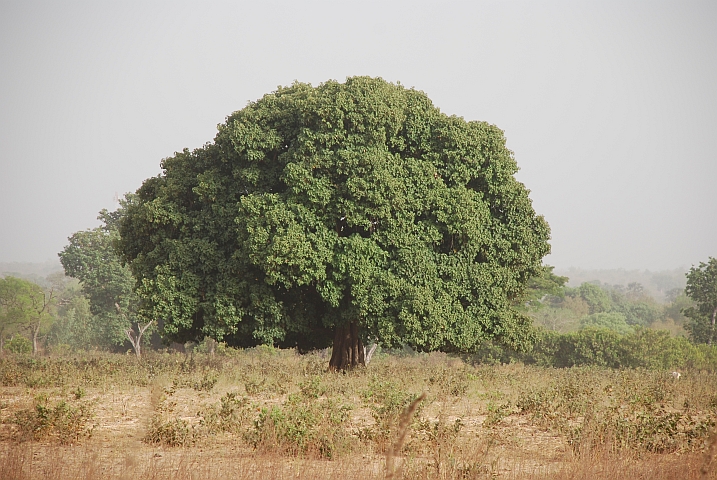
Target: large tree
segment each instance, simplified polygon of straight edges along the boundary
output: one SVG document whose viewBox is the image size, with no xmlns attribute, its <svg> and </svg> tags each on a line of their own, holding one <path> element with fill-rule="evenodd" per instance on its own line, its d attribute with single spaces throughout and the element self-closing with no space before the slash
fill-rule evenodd
<svg viewBox="0 0 717 480">
<path fill-rule="evenodd" d="M 530 321 L 513 307 L 531 277 L 541 272 L 541 260 L 549 251 L 547 222 L 534 212 L 526 187 L 513 177 L 518 168 L 501 130 L 491 125 L 441 113 L 424 93 L 375 78 L 353 77 L 342 84 L 331 80 L 317 87 L 300 83 L 281 88 L 228 117 L 213 141 L 194 151 L 186 150 L 162 161 L 163 174 L 145 181 L 120 222 L 120 250 L 138 282 L 143 315 L 161 320 L 163 334 L 177 342 L 207 336 L 242 346 L 264 343 L 307 349 L 334 345 L 330 368 L 342 369 L 363 363 L 363 343 L 370 339 L 390 347 L 407 344 L 419 350 L 467 351 L 490 337 L 519 349 L 531 341 Z"/>
<path fill-rule="evenodd" d="M 715 339 L 715 327 L 717 319 L 717 258 L 710 257 L 707 263 L 701 262 L 698 267 L 693 266 L 687 273 L 687 283 L 685 291 L 688 297 L 694 301 L 695 305 L 684 310 L 684 315 L 689 319 L 685 326 L 689 332 L 692 340 L 696 342 L 712 344 Z"/>
</svg>

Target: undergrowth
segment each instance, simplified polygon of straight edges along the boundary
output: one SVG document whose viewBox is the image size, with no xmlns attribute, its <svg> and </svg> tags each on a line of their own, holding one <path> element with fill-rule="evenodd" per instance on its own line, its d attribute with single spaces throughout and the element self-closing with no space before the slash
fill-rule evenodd
<svg viewBox="0 0 717 480">
<path fill-rule="evenodd" d="M 412 401 L 425 392 L 426 396 L 413 417 L 401 455 L 406 459 L 405 473 L 450 478 L 476 478 L 496 472 L 491 448 L 511 448 L 526 431 L 547 432 L 577 458 L 593 455 L 597 450 L 611 454 L 693 454 L 702 451 L 717 416 L 717 374 L 702 370 L 685 370 L 677 380 L 668 371 L 653 369 L 613 369 L 598 367 L 549 368 L 521 364 L 497 365 L 472 364 L 469 359 L 440 354 L 390 355 L 378 352 L 369 367 L 339 374 L 326 371 L 327 357 L 320 352 L 302 356 L 293 351 L 262 347 L 221 355 L 202 353 L 187 355 L 149 352 L 141 362 L 130 356 L 104 354 L 72 357 L 44 357 L 8 356 L 0 359 L 0 380 L 4 395 L 0 407 L 3 422 L 12 426 L 14 440 L 76 443 L 94 433 L 94 405 L 121 391 L 150 392 L 151 404 L 125 410 L 124 417 L 135 415 L 144 445 L 197 450 L 223 441 L 251 451 L 257 455 L 335 460 L 363 455 L 385 455 L 395 441 L 400 415 Z M 13 396 L 31 395 L 22 402 L 8 402 Z M 30 409 L 17 407 L 32 402 Z"/>
<path fill-rule="evenodd" d="M 89 403 L 72 403 L 63 399 L 52 402 L 46 395 L 37 395 L 33 407 L 19 410 L 15 412 L 10 421 L 15 427 L 15 437 L 18 441 L 55 439 L 61 444 L 68 444 L 77 443 L 82 437 L 90 437 L 95 426 L 91 424 L 93 409 Z"/>
</svg>

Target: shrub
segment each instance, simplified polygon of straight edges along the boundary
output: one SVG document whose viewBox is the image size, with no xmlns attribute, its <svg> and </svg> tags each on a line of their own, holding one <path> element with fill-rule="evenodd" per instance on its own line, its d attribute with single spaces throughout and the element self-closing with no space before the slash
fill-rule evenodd
<svg viewBox="0 0 717 480">
<path fill-rule="evenodd" d="M 11 421 L 17 428 L 16 435 L 19 440 L 40 440 L 50 437 L 54 437 L 62 444 L 68 444 L 78 442 L 81 437 L 91 436 L 94 426 L 88 426 L 93 414 L 92 410 L 88 404 L 72 405 L 62 400 L 52 406 L 46 396 L 40 396 L 36 398 L 34 407 L 17 411 Z"/>
<path fill-rule="evenodd" d="M 627 450 L 666 453 L 691 450 L 708 435 L 711 427 L 714 423 L 711 415 L 692 416 L 685 410 L 679 411 L 669 405 L 675 398 L 676 382 L 668 374 L 642 371 L 616 371 L 604 370 L 597 373 L 593 367 L 564 371 L 551 384 L 526 389 L 519 393 L 516 405 L 521 413 L 530 415 L 532 423 L 544 428 L 552 429 L 567 436 L 569 443 L 577 453 L 590 451 L 597 446 L 605 447 L 613 451 Z M 595 383 L 595 379 L 602 377 L 606 384 Z"/>
<path fill-rule="evenodd" d="M 604 329 L 587 328 L 577 332 L 562 334 L 544 331 L 534 347 L 532 355 L 536 358 L 537 363 L 560 367 L 567 367 L 583 365 L 592 365 L 616 368 L 620 367 L 620 351 L 619 342 L 621 337 L 618 333 Z"/>
<path fill-rule="evenodd" d="M 322 384 L 320 376 L 315 375 L 299 384 L 301 394 L 307 398 L 312 398 L 317 399 L 323 395 L 327 393 L 327 388 Z"/>
<path fill-rule="evenodd" d="M 602 411 L 596 414 L 589 415 L 574 429 L 569 434 L 568 442 L 577 453 L 594 448 L 598 445 L 607 445 L 612 451 L 627 450 L 646 451 L 656 453 L 669 453 L 687 451 L 702 445 L 703 440 L 709 436 L 710 431 L 714 426 L 714 420 L 710 417 L 697 420 L 680 412 L 670 412 L 662 408 L 646 408 L 626 414 L 616 409 Z"/>
<path fill-rule="evenodd" d="M 509 403 L 501 403 L 497 404 L 492 402 L 488 402 L 487 409 L 488 413 L 483 423 L 483 427 L 492 427 L 500 423 L 503 419 L 511 414 L 512 410 L 512 405 Z"/>
<path fill-rule="evenodd" d="M 436 473 L 440 473 L 441 467 L 445 465 L 447 459 L 455 463 L 455 458 L 453 453 L 457 448 L 460 443 L 458 440 L 461 431 L 464 425 L 460 418 L 456 419 L 452 422 L 447 422 L 444 417 L 439 417 L 436 422 L 425 419 L 418 420 L 414 423 L 413 430 L 413 440 L 404 448 L 412 453 L 415 452 L 419 454 L 427 454 L 433 456 L 433 463 L 436 469 Z"/>
<path fill-rule="evenodd" d="M 416 396 L 402 390 L 394 382 L 386 380 L 382 381 L 375 375 L 369 382 L 369 388 L 362 392 L 363 399 L 368 402 L 375 424 L 373 428 L 358 432 L 361 438 L 373 440 L 380 451 L 382 451 L 390 446 L 392 436 L 401 414 L 412 402 Z"/>
<path fill-rule="evenodd" d="M 694 345 L 682 337 L 671 337 L 669 332 L 636 327 L 634 332 L 624 335 L 612 330 L 590 327 L 576 332 L 563 334 L 539 329 L 538 339 L 530 353 L 523 355 L 514 354 L 517 360 L 539 365 L 556 367 L 595 366 L 615 368 L 682 369 L 696 369 L 717 372 L 717 347 L 708 345 Z"/>
<path fill-rule="evenodd" d="M 27 372 L 15 363 L 9 359 L 0 358 L 0 383 L 4 386 L 17 386 L 25 382 L 27 374 Z"/>
<path fill-rule="evenodd" d="M 206 433 L 231 432 L 237 433 L 243 427 L 249 423 L 251 405 L 246 397 L 239 397 L 237 393 L 233 392 L 228 392 L 221 398 L 218 406 L 208 408 L 198 414 L 202 419 L 199 424 L 205 429 Z"/>
<path fill-rule="evenodd" d="M 468 391 L 468 374 L 465 369 L 445 368 L 445 366 L 439 366 L 429 371 L 428 383 L 436 387 L 438 395 L 463 396 Z"/>
<path fill-rule="evenodd" d="M 332 458 L 351 449 L 351 440 L 345 425 L 351 407 L 329 399 L 320 401 L 299 394 L 293 395 L 282 405 L 262 408 L 252 430 L 247 435 L 247 439 L 255 448 L 266 451 L 291 455 L 313 455 L 323 458 Z"/>
<path fill-rule="evenodd" d="M 29 339 L 25 337 L 20 335 L 15 335 L 10 341 L 5 344 L 5 348 L 12 353 L 19 354 L 28 354 L 32 352 L 32 344 Z"/>
<path fill-rule="evenodd" d="M 144 443 L 156 444 L 173 447 L 191 445 L 194 441 L 194 429 L 186 420 L 179 418 L 173 416 L 177 403 L 171 400 L 176 390 L 176 383 L 170 388 L 165 390 L 156 401 L 155 408 L 156 412 L 150 420 L 147 432 L 143 439 Z"/>
<path fill-rule="evenodd" d="M 156 415 L 152 417 L 147 433 L 144 438 L 145 443 L 154 444 L 158 444 L 171 447 L 186 446 L 191 445 L 194 440 L 193 430 L 187 421 L 179 418 L 167 418 L 162 415 Z"/>
<path fill-rule="evenodd" d="M 212 390 L 218 381 L 219 373 L 215 371 L 210 370 L 205 372 L 200 377 L 181 378 L 179 377 L 175 378 L 174 383 L 175 387 L 188 387 L 200 392 L 203 391 L 208 392 Z"/>
<path fill-rule="evenodd" d="M 278 379 L 263 377 L 260 380 L 255 377 L 250 377 L 244 384 L 246 393 L 251 396 L 255 396 L 264 393 L 268 393 L 282 395 L 286 394 L 288 390 L 286 387 L 288 381 L 282 381 Z"/>
</svg>

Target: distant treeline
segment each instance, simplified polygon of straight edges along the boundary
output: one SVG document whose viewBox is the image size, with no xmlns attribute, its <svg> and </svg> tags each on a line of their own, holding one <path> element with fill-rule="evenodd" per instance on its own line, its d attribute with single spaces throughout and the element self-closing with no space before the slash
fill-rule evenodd
<svg viewBox="0 0 717 480">
<path fill-rule="evenodd" d="M 683 290 L 686 284 L 685 274 L 688 268 L 678 268 L 670 270 L 651 271 L 647 270 L 603 269 L 585 269 L 572 267 L 568 269 L 556 269 L 556 274 L 569 278 L 567 285 L 571 287 L 577 287 L 584 283 L 594 283 L 602 285 L 621 286 L 625 287 L 632 283 L 640 283 L 646 292 L 658 301 L 663 302 L 668 301 L 668 292 L 678 289 Z"/>
<path fill-rule="evenodd" d="M 612 285 L 596 282 L 586 282 L 575 288 L 563 286 L 530 303 L 526 308 L 527 312 L 533 319 L 535 324 L 549 331 L 560 333 L 574 332 L 586 328 L 600 328 L 623 334 L 635 332 L 639 328 L 649 328 L 669 331 L 674 336 L 687 336 L 689 332 L 685 328 L 686 318 L 682 311 L 694 304 L 685 294 L 684 287 L 673 288 L 664 293 L 664 302 L 659 302 L 639 283 L 631 283 L 627 285 Z"/>
<path fill-rule="evenodd" d="M 657 302 L 640 283 L 633 282 L 626 286 L 588 281 L 577 287 L 565 286 L 565 278 L 552 275 L 556 280 L 546 294 L 542 290 L 531 300 L 517 307 L 534 320 L 534 345 L 529 351 L 518 352 L 490 342 L 485 343 L 469 356 L 474 362 L 493 363 L 521 362 L 554 367 L 589 365 L 617 368 L 682 369 L 692 368 L 717 370 L 717 350 L 714 346 L 691 342 L 683 311 L 693 305 L 683 288 L 673 288 L 665 292 L 664 302 Z M 23 318 L 18 312 L 5 309 L 0 320 L 0 348 L 14 353 L 29 353 L 37 349 L 57 353 L 93 350 L 126 351 L 132 348 L 128 341 L 122 339 L 120 325 L 114 325 L 102 311 L 91 309 L 91 301 L 80 282 L 57 272 L 44 278 L 32 273 L 26 275 L 31 281 L 8 276 L 1 280 L 7 297 L 9 287 L 16 288 L 16 294 L 27 296 L 25 307 L 29 309 Z M 38 310 L 42 300 L 48 303 L 44 311 Z"/>
<path fill-rule="evenodd" d="M 621 334 L 608 329 L 592 327 L 569 333 L 560 333 L 541 330 L 533 347 L 529 352 L 518 352 L 507 350 L 490 342 L 483 344 L 475 354 L 466 357 L 477 363 L 509 363 L 520 362 L 542 366 L 560 368 L 579 366 L 593 366 L 615 368 L 636 368 L 672 370 L 692 370 L 717 371 L 717 348 L 712 345 L 691 343 L 686 337 L 674 337 L 664 330 L 658 330 L 639 328 L 633 333 Z"/>
</svg>

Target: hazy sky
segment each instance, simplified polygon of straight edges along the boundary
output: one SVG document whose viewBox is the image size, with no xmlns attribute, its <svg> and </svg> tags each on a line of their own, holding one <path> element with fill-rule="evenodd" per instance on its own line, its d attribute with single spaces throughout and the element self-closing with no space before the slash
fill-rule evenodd
<svg viewBox="0 0 717 480">
<path fill-rule="evenodd" d="M 517 177 L 529 187 L 536 211 L 546 217 L 552 229 L 552 253 L 545 261 L 558 267 L 665 269 L 695 264 L 717 254 L 717 2 L 668 1 L 522 2 L 507 1 L 423 2 L 345 2 L 336 0 L 321 2 L 67 2 L 0 1 L 0 262 L 54 259 L 73 232 L 98 225 L 97 214 L 101 208 L 115 209 L 114 195 L 136 190 L 145 178 L 159 174 L 159 161 L 184 147 L 195 148 L 213 139 L 217 124 L 246 103 L 295 80 L 316 84 L 355 75 L 377 76 L 425 91 L 443 112 L 492 123 L 504 130 L 521 170 Z"/>
</svg>

